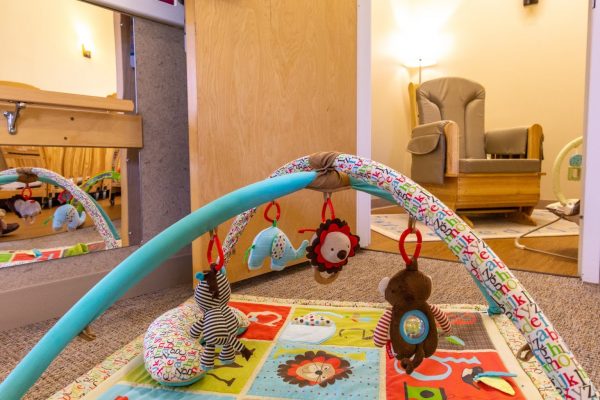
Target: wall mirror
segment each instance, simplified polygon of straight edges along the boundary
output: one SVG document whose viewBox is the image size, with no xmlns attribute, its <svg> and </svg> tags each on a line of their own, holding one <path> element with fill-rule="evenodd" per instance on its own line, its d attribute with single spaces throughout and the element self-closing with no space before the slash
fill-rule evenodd
<svg viewBox="0 0 600 400">
<path fill-rule="evenodd" d="M 0 15 L 0 33 L 8 42 L 19 43 L 0 65 L 0 115 L 0 157 L 0 268 L 79 255 L 135 244 L 136 239 L 131 237 L 130 212 L 127 202 L 129 187 L 136 187 L 136 176 L 127 173 L 127 157 L 137 159 L 137 148 L 141 147 L 141 117 L 134 115 L 135 69 L 131 17 L 91 4 L 74 0 L 24 0 L 5 4 Z M 14 112 L 21 103 L 13 133 L 7 113 Z"/>
<path fill-rule="evenodd" d="M 127 209 L 126 202 L 121 183 L 121 154 L 125 149 L 98 148 L 26 146 L 0 146 L 0 170 L 34 171 L 41 168 L 63 177 L 73 186 L 77 186 L 90 197 L 91 203 L 97 207 L 97 212 L 87 210 L 72 192 L 71 188 L 54 179 L 56 184 L 34 178 L 29 182 L 14 181 L 0 186 L 0 230 L 0 266 L 8 266 L 83 254 L 127 245 L 127 232 L 122 231 L 123 214 Z"/>
</svg>

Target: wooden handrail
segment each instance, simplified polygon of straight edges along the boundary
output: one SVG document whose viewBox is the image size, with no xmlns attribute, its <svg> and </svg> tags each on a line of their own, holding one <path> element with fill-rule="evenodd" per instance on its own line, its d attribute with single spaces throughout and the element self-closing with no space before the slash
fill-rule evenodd
<svg viewBox="0 0 600 400">
<path fill-rule="evenodd" d="M 36 105 L 53 106 L 61 108 L 69 108 L 82 109 L 94 111 L 130 112 L 134 111 L 134 105 L 132 101 L 112 98 L 73 94 L 41 90 L 37 89 L 11 86 L 0 84 L 0 102 L 4 101 L 11 102 L 23 102 L 29 105 Z"/>
<path fill-rule="evenodd" d="M 11 82 L 0 81 L 0 115 L 5 114 L 6 124 L 0 123 L 0 143 L 8 145 L 57 146 L 139 148 L 143 147 L 141 116 L 122 113 L 134 111 L 134 104 L 128 100 L 122 100 L 111 97 L 101 97 L 46 91 L 27 85 Z M 18 103 L 25 104 L 19 108 Z"/>
</svg>

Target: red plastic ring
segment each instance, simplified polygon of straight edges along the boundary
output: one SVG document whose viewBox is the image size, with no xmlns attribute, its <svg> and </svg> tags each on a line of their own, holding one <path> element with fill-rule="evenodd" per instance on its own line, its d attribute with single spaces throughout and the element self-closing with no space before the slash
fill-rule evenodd
<svg viewBox="0 0 600 400">
<path fill-rule="evenodd" d="M 415 228 L 414 231 L 409 228 L 403 231 L 399 239 L 399 247 L 400 253 L 403 259 L 407 265 L 411 265 L 414 260 L 418 259 L 421 250 L 422 242 L 422 236 L 420 231 Z M 409 258 L 405 248 L 405 240 L 407 236 L 412 233 L 416 233 L 415 234 L 417 238 L 416 247 L 414 252 L 411 258 Z"/>
<path fill-rule="evenodd" d="M 322 218 L 322 222 L 325 222 L 326 220 L 326 212 L 327 208 L 329 208 L 331 215 L 331 219 L 335 219 L 335 214 L 332 202 L 330 197 L 328 197 L 324 203 L 322 209 L 322 215 L 321 213 Z"/>
<path fill-rule="evenodd" d="M 268 204 L 264 211 L 264 217 L 267 221 L 272 223 L 273 222 L 280 220 L 281 210 L 279 203 L 276 201 L 272 201 L 272 202 Z M 276 216 L 274 220 L 269 217 L 268 214 L 270 210 L 273 205 L 277 206 L 276 207 Z"/>
<path fill-rule="evenodd" d="M 66 190 L 65 190 L 58 194 L 58 201 L 62 204 L 68 202 L 72 197 L 70 193 Z"/>
<path fill-rule="evenodd" d="M 28 186 L 27 186 L 22 189 L 21 194 L 22 198 L 26 201 L 30 199 L 32 195 L 32 189 Z M 28 191 L 28 193 L 26 196 L 25 192 Z"/>
<path fill-rule="evenodd" d="M 216 243 L 218 256 L 219 257 L 216 269 L 218 271 L 223 267 L 224 263 L 224 257 L 223 250 L 220 241 L 217 234 L 211 234 L 211 236 L 208 247 L 207 254 L 207 258 L 209 265 L 213 264 L 212 253 L 213 247 Z"/>
</svg>

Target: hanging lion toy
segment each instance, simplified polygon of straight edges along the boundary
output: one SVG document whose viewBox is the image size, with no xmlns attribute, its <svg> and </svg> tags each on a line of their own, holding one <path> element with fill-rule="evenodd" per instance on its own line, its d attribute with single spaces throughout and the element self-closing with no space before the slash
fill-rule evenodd
<svg viewBox="0 0 600 400">
<path fill-rule="evenodd" d="M 307 249 L 307 257 L 310 259 L 311 265 L 315 266 L 320 272 L 326 272 L 330 274 L 341 271 L 342 267 L 348 263 L 348 258 L 354 256 L 359 247 L 359 237 L 351 233 L 349 225 L 338 218 L 333 218 L 321 223 Z"/>
<path fill-rule="evenodd" d="M 354 256 L 359 248 L 360 237 L 350 232 L 350 227 L 346 221 L 336 218 L 330 195 L 328 195 L 323 205 L 321 216 L 323 221 L 316 230 L 308 229 L 301 230 L 300 232 L 309 231 L 315 232 L 310 241 L 310 245 L 306 248 L 307 252 L 307 257 L 315 270 L 315 279 L 320 283 L 330 283 L 337 277 L 337 273 L 341 271 L 344 265 L 348 264 L 348 259 Z M 320 277 L 320 272 L 325 272 L 332 277 L 327 279 Z M 327 208 L 329 208 L 331 216 L 327 220 L 326 215 Z"/>
</svg>

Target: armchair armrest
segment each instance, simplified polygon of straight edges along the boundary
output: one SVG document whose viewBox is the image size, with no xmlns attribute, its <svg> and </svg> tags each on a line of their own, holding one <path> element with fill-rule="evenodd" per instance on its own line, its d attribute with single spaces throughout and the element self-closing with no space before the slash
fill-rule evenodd
<svg viewBox="0 0 600 400">
<path fill-rule="evenodd" d="M 485 153 L 500 156 L 518 156 L 519 158 L 538 159 L 542 158 L 542 144 L 543 137 L 541 125 L 535 124 L 529 127 L 522 127 L 505 129 L 501 129 L 485 132 Z"/>
<path fill-rule="evenodd" d="M 439 184 L 443 183 L 444 176 L 458 176 L 459 153 L 458 126 L 454 121 L 438 121 L 436 122 L 420 125 L 414 128 L 412 132 L 412 137 L 408 144 L 407 149 L 412 155 L 412 159 L 411 176 L 413 180 L 423 183 L 435 183 Z"/>
<path fill-rule="evenodd" d="M 543 141 L 544 139 L 542 126 L 538 124 L 534 124 L 528 128 L 527 156 L 528 159 L 536 159 L 543 160 Z"/>
</svg>

